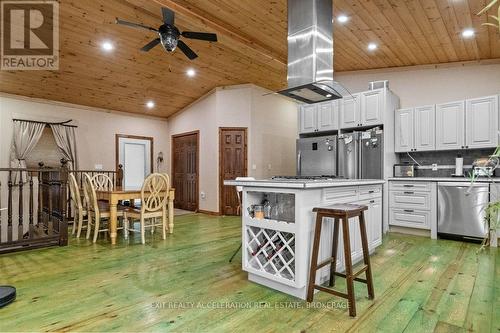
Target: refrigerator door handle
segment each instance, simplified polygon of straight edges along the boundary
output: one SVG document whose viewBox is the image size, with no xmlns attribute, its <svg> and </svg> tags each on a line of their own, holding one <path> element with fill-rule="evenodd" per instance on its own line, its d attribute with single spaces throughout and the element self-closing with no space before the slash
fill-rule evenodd
<svg viewBox="0 0 500 333">
<path fill-rule="evenodd" d="M 297 174 L 300 175 L 301 175 L 301 151 L 299 151 L 297 155 L 297 172 L 298 170 Z"/>
</svg>

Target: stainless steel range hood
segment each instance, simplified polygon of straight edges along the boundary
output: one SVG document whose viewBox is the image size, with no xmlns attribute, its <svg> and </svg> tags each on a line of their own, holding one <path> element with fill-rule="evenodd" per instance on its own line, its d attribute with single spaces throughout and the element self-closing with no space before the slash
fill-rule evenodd
<svg viewBox="0 0 500 333">
<path fill-rule="evenodd" d="M 338 83 L 333 80 L 333 61 L 334 57 L 333 44 L 333 15 L 332 0 L 288 0 L 288 73 L 287 78 L 288 88 L 277 93 L 302 102 L 311 104 L 341 98 L 346 95 L 350 95 L 348 91 Z"/>
</svg>

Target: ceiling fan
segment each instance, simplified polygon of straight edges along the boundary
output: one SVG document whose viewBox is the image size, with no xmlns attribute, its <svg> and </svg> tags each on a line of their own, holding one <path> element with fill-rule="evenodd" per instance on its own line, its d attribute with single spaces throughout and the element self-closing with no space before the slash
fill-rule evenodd
<svg viewBox="0 0 500 333">
<path fill-rule="evenodd" d="M 175 13 L 168 8 L 162 7 L 163 24 L 157 29 L 140 24 L 126 21 L 117 18 L 115 23 L 136 28 L 145 29 L 156 32 L 159 37 L 153 40 L 140 49 L 144 52 L 149 51 L 160 43 L 167 52 L 173 52 L 178 47 L 191 61 L 199 56 L 186 44 L 179 37 L 202 40 L 212 42 L 217 42 L 217 35 L 213 33 L 194 32 L 188 31 L 180 32 L 178 28 L 174 26 Z"/>
</svg>

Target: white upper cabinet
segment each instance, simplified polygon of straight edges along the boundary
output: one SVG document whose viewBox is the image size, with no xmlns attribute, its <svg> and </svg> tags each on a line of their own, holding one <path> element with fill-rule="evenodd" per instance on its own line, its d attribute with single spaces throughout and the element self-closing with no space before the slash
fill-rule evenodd
<svg viewBox="0 0 500 333">
<path fill-rule="evenodd" d="M 317 131 L 317 106 L 313 104 L 314 105 L 304 105 L 300 107 L 300 132 L 301 134 L 308 133 L 312 133 Z"/>
<path fill-rule="evenodd" d="M 413 151 L 414 145 L 414 111 L 411 107 L 410 109 L 404 109 L 396 110 L 395 127 L 395 152 L 408 152 Z"/>
<path fill-rule="evenodd" d="M 319 104 L 318 107 L 318 122 L 317 127 L 318 131 L 327 131 L 338 130 L 339 101 L 336 100 L 331 102 Z"/>
<path fill-rule="evenodd" d="M 456 101 L 458 102 L 445 103 L 436 105 L 436 150 L 446 150 L 461 149 L 465 148 L 465 123 L 464 125 L 465 117 L 465 101 Z"/>
<path fill-rule="evenodd" d="M 466 148 L 485 148 L 496 147 L 498 144 L 498 96 L 490 96 L 481 98 L 472 99 L 466 100 Z"/>
<path fill-rule="evenodd" d="M 345 98 L 341 100 L 340 113 L 340 128 L 350 128 L 357 127 L 361 125 L 360 99 L 360 94 L 352 94 L 354 95 Z"/>
<path fill-rule="evenodd" d="M 299 116 L 300 128 L 300 134 L 338 130 L 339 105 L 338 101 L 331 101 L 325 103 L 300 106 Z"/>
<path fill-rule="evenodd" d="M 360 98 L 361 120 L 361 126 L 367 126 L 378 125 L 383 124 L 384 108 L 385 89 L 376 89 L 378 90 L 366 91 L 361 93 Z"/>
<path fill-rule="evenodd" d="M 430 105 L 428 106 L 416 107 L 414 110 L 414 147 L 415 151 L 428 151 L 436 149 L 435 136 L 435 105 Z"/>
</svg>

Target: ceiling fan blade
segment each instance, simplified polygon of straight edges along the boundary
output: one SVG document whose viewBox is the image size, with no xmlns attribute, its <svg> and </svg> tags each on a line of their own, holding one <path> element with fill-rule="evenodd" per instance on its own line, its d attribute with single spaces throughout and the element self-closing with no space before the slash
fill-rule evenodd
<svg viewBox="0 0 500 333">
<path fill-rule="evenodd" d="M 191 60 L 192 60 L 198 57 L 196 53 L 183 42 L 184 41 L 179 40 L 177 45 L 180 50 Z"/>
<path fill-rule="evenodd" d="M 158 32 L 158 30 L 154 28 L 150 27 L 140 24 L 126 21 L 116 18 L 116 24 L 118 24 L 132 27 L 137 28 L 146 29 L 152 31 Z"/>
<path fill-rule="evenodd" d="M 162 7 L 162 11 L 163 19 L 164 23 L 171 25 L 174 25 L 175 13 L 169 9 L 164 7 Z"/>
<path fill-rule="evenodd" d="M 155 39 L 150 42 L 143 47 L 142 46 L 141 51 L 146 52 L 150 51 L 153 48 L 159 44 L 161 40 L 159 39 L 161 38 L 156 38 L 158 39 Z"/>
<path fill-rule="evenodd" d="M 213 33 L 193 32 L 188 31 L 184 31 L 181 35 L 186 38 L 193 39 L 203 40 L 206 41 L 217 42 L 217 35 Z"/>
</svg>

